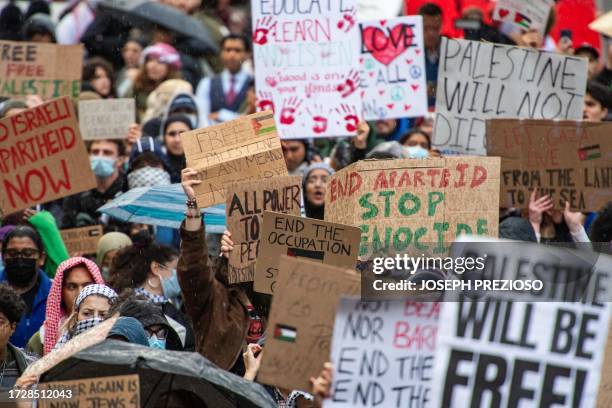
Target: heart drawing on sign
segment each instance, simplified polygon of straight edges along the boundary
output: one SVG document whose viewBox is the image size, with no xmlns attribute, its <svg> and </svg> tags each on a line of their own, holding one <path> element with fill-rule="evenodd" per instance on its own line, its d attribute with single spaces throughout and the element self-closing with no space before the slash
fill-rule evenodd
<svg viewBox="0 0 612 408">
<path fill-rule="evenodd" d="M 510 12 L 508 9 L 500 8 L 499 11 L 499 15 L 500 19 L 502 19 L 506 17 Z"/>
<path fill-rule="evenodd" d="M 385 65 L 388 65 L 408 48 L 416 46 L 413 42 L 414 36 L 410 25 L 402 23 L 392 28 L 388 27 L 384 29 L 376 27 L 366 27 L 362 32 L 363 46 L 376 60 Z"/>
</svg>

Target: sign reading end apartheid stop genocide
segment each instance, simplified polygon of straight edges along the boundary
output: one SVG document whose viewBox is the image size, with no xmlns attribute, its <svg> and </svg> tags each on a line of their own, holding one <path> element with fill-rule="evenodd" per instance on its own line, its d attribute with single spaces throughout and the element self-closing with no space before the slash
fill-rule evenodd
<svg viewBox="0 0 612 408">
<path fill-rule="evenodd" d="M 495 118 L 558 119 L 581 120 L 583 115 L 583 101 L 586 88 L 587 68 L 587 59 L 513 46 L 472 41 L 451 39 L 442 37 L 436 103 L 436 116 L 432 144 L 444 154 L 486 155 L 485 134 L 485 119 Z"/>
<path fill-rule="evenodd" d="M 301 211 L 302 190 L 301 186 L 302 180 L 301 176 L 282 176 L 254 182 L 233 183 L 226 187 L 226 206 L 227 226 L 236 249 L 230 252 L 228 277 L 230 284 L 253 281 L 256 261 L 259 257 L 260 250 L 260 234 L 263 227 L 263 212 L 271 211 L 299 216 Z"/>
<path fill-rule="evenodd" d="M 369 21 L 360 23 L 361 40 L 361 53 L 360 62 L 363 70 L 360 83 L 363 100 L 364 119 L 369 120 L 391 119 L 395 118 L 424 116 L 428 113 L 425 73 L 425 55 L 423 45 L 422 16 L 403 16 L 392 19 Z"/>
<path fill-rule="evenodd" d="M 26 42 L 0 41 L 0 96 L 14 97 L 18 96 L 37 95 L 46 100 L 64 96 L 77 97 L 81 91 L 82 62 L 84 50 L 82 45 L 62 45 Z"/>
<path fill-rule="evenodd" d="M 340 267 L 355 268 L 358 260 L 359 242 L 360 233 L 358 228 L 314 219 L 265 211 L 263 218 L 263 226 L 261 234 L 260 249 L 255 268 L 254 290 L 261 293 L 274 294 L 278 272 L 279 255 L 285 255 L 315 260 L 324 264 Z"/>
<path fill-rule="evenodd" d="M 490 155 L 502 157 L 500 205 L 504 207 L 528 207 L 531 191 L 536 190 L 542 195 L 551 195 L 556 209 L 563 209 L 567 200 L 572 209 L 584 212 L 591 211 L 599 211 L 608 202 L 612 200 L 612 124 L 603 123 L 563 121 L 494 119 L 487 121 L 487 150 Z"/>
<path fill-rule="evenodd" d="M 260 180 L 288 174 L 272 112 L 267 111 L 250 115 L 217 125 L 182 133 L 181 138 L 188 166 L 198 171 L 198 178 L 203 182 L 194 187 L 198 205 L 201 209 L 226 202 L 225 191 L 225 184 L 234 182 Z"/>
<path fill-rule="evenodd" d="M 270 311 L 266 341 L 260 369 L 257 377 L 259 382 L 290 390 L 310 390 L 309 378 L 319 374 L 325 362 L 329 361 L 335 314 L 338 303 L 342 296 L 358 296 L 360 292 L 360 277 L 353 269 L 341 268 L 315 262 L 309 259 L 295 258 L 281 255 L 279 263 L 278 289 L 274 294 Z"/>
<path fill-rule="evenodd" d="M 391 301 L 362 302 L 358 299 L 343 298 L 337 309 L 331 352 L 331 361 L 334 366 L 333 380 L 330 392 L 332 396 L 324 401 L 323 408 L 409 407 L 427 407 L 433 396 L 432 383 L 440 304 L 435 302 Z"/>
<path fill-rule="evenodd" d="M 69 407 L 107 407 L 140 408 L 140 380 L 137 374 L 130 375 L 101 377 L 67 381 L 61 381 L 42 383 L 38 384 L 39 395 L 43 395 L 47 398 L 38 398 L 37 406 L 42 408 Z"/>
<path fill-rule="evenodd" d="M 332 176 L 327 186 L 325 220 L 355 226 L 361 228 L 361 241 L 360 256 L 365 257 L 379 252 L 396 253 L 413 249 L 430 253 L 441 253 L 447 251 L 447 244 L 460 234 L 469 234 L 497 236 L 499 212 L 499 181 L 500 159 L 496 157 L 450 157 L 437 159 L 367 160 L 358 162 L 343 169 Z"/>
<path fill-rule="evenodd" d="M 128 129 L 130 125 L 134 123 L 136 119 L 135 110 L 135 99 L 131 98 L 124 98 L 120 99 L 115 99 L 93 100 L 79 101 L 78 109 L 79 123 L 82 136 L 84 140 L 109 139 L 123 139 L 127 138 Z"/>
<path fill-rule="evenodd" d="M 84 191 L 96 187 L 96 182 L 85 146 L 81 138 L 78 125 L 72 103 L 68 97 L 54 100 L 12 116 L 0 119 L 0 210 L 7 215 L 29 207 Z"/>
</svg>

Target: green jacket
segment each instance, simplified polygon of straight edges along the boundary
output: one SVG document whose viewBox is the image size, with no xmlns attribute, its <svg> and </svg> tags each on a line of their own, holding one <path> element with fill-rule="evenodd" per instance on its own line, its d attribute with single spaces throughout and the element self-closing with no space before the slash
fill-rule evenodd
<svg viewBox="0 0 612 408">
<path fill-rule="evenodd" d="M 55 277 L 56 270 L 59 264 L 70 257 L 63 241 L 55 219 L 51 213 L 47 211 L 40 211 L 28 220 L 31 225 L 35 228 L 41 237 L 46 253 L 46 259 L 44 269 L 47 275 L 51 278 Z"/>
</svg>

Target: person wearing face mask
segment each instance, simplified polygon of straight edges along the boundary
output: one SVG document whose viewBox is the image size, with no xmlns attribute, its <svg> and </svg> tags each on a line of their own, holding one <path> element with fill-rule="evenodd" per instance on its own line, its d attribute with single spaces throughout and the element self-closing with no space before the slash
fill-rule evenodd
<svg viewBox="0 0 612 408">
<path fill-rule="evenodd" d="M 107 202 L 117 197 L 124 189 L 125 178 L 121 170 L 121 159 L 125 154 L 125 147 L 121 140 L 95 140 L 88 145 L 91 167 L 96 178 L 97 186 L 88 191 L 65 198 L 63 204 L 64 213 L 60 223 L 61 229 L 100 224 L 104 225 L 105 231 L 120 230 L 126 228 L 126 223 L 100 214 L 97 210 Z"/>
<path fill-rule="evenodd" d="M 102 236 L 98 242 L 96 253 L 96 262 L 100 267 L 103 278 L 107 281 L 109 280 L 110 267 L 111 267 L 113 260 L 119 250 L 132 245 L 132 241 L 128 235 L 120 232 L 110 232 Z"/>
<path fill-rule="evenodd" d="M 168 322 L 178 335 L 185 350 L 190 351 L 195 350 L 195 339 L 190 321 L 181 310 L 182 302 L 182 293 L 178 282 L 176 269 L 178 260 L 178 253 L 174 248 L 153 243 L 149 241 L 120 250 L 116 256 L 110 272 L 110 284 L 115 290 L 122 292 L 127 289 L 133 289 L 135 294 L 145 297 L 150 302 L 160 306 Z"/>
<path fill-rule="evenodd" d="M 409 131 L 401 137 L 400 142 L 406 149 L 409 158 L 416 158 L 439 157 L 440 155 L 438 151 L 431 149 L 431 141 L 428 134 L 416 128 Z"/>
<path fill-rule="evenodd" d="M 191 124 L 191 120 L 187 117 L 182 115 L 171 115 L 166 120 L 163 126 L 163 144 L 169 162 L 171 173 L 171 179 L 172 183 L 178 183 L 181 179 L 181 172 L 186 166 L 186 160 L 180 134 L 194 129 Z"/>
<path fill-rule="evenodd" d="M 27 345 L 27 350 L 32 353 L 41 356 L 50 352 L 53 348 L 60 336 L 60 328 L 72 314 L 75 300 L 79 294 L 86 286 L 94 284 L 104 284 L 104 280 L 97 265 L 93 262 L 83 257 L 73 257 L 63 262 L 59 265 L 51 286 L 46 306 L 45 322 L 41 328 L 29 341 Z"/>
<path fill-rule="evenodd" d="M 302 187 L 303 187 L 304 205 L 306 217 L 323 220 L 324 219 L 325 197 L 327 182 L 330 176 L 334 174 L 334 170 L 330 166 L 323 162 L 311 164 L 304 173 Z"/>
<path fill-rule="evenodd" d="M 11 338 L 11 343 L 18 347 L 24 347 L 29 339 L 39 330 L 45 318 L 46 308 L 46 302 L 51 286 L 51 281 L 41 269 L 45 262 L 45 254 L 42 240 L 36 231 L 28 226 L 18 226 L 6 235 L 3 244 L 2 259 L 4 266 L 4 270 L 0 277 L 0 282 L 5 282 L 20 295 L 26 306 L 26 310 L 23 316 Z"/>
<path fill-rule="evenodd" d="M 98 325 L 104 320 L 109 310 L 118 297 L 115 291 L 111 288 L 102 284 L 92 284 L 85 287 L 79 294 L 75 301 L 73 311 L 65 323 L 62 329 L 63 333 L 61 337 L 54 346 L 53 351 L 61 348 L 73 338 Z"/>
</svg>

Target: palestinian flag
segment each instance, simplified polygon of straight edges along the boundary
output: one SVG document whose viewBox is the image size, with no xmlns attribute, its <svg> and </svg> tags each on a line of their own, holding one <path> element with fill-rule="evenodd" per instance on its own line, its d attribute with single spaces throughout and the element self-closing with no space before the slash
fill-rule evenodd
<svg viewBox="0 0 612 408">
<path fill-rule="evenodd" d="M 273 121 L 268 127 L 264 127 L 263 122 L 273 118 L 273 115 L 267 115 L 255 119 L 251 119 L 251 124 L 254 131 L 256 135 L 260 135 L 271 132 L 276 130 Z"/>
<path fill-rule="evenodd" d="M 578 156 L 581 161 L 590 160 L 594 159 L 601 158 L 601 150 L 600 145 L 591 145 L 593 146 L 588 146 L 578 149 Z"/>
<path fill-rule="evenodd" d="M 294 327 L 278 324 L 276 324 L 274 332 L 274 338 L 282 341 L 294 343 L 296 339 L 297 332 Z"/>
<path fill-rule="evenodd" d="M 529 29 L 531 25 L 532 21 L 526 16 L 518 12 L 516 12 L 514 22 L 519 25 L 527 29 Z"/>
</svg>

